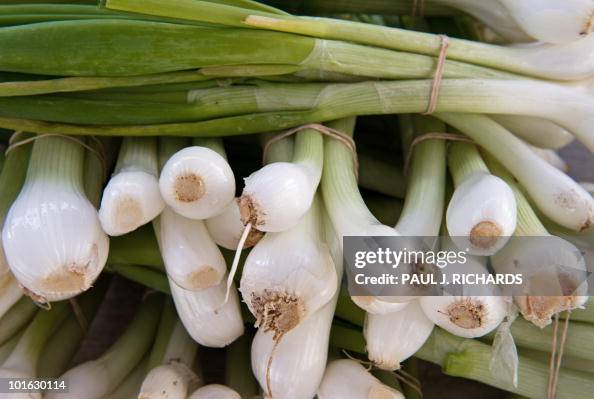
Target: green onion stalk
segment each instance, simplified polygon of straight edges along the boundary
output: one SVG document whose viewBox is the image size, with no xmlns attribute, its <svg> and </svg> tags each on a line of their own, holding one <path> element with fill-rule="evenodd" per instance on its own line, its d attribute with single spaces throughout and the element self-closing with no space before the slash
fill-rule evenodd
<svg viewBox="0 0 594 399">
<path fill-rule="evenodd" d="M 80 314 L 74 312 L 70 313 L 64 322 L 60 325 L 58 329 L 49 339 L 40 357 L 37 370 L 37 375 L 41 378 L 57 378 L 64 372 L 79 348 L 102 302 L 109 285 L 109 279 L 101 277 L 91 290 L 78 297 L 75 303 L 80 311 Z"/>
<path fill-rule="evenodd" d="M 210 90 L 203 99 L 204 103 L 196 106 L 214 119 L 192 122 L 175 121 L 166 115 L 162 117 L 164 123 L 140 125 L 103 125 L 99 126 L 48 122 L 32 119 L 0 117 L 0 126 L 12 129 L 19 129 L 41 133 L 112 135 L 124 135 L 227 136 L 278 130 L 297 126 L 306 123 L 318 123 L 354 115 L 361 115 L 426 112 L 432 80 L 409 80 L 411 81 L 377 82 L 372 81 L 348 84 L 304 84 L 284 85 L 270 84 L 259 87 L 229 87 Z M 594 137 L 592 133 L 594 102 L 588 95 L 557 85 L 532 81 L 445 79 L 441 83 L 436 112 L 493 113 L 507 113 L 547 118 L 568 129 L 590 149 L 594 149 Z M 277 102 L 282 102 L 291 97 L 297 105 L 286 110 L 267 111 Z"/>
<path fill-rule="evenodd" d="M 50 392 L 45 396 L 49 399 L 56 398 L 101 398 L 114 390 L 141 361 L 153 342 L 159 321 L 159 317 L 163 302 L 163 296 L 159 294 L 151 294 L 145 300 L 140 309 L 126 330 L 110 348 L 98 359 L 81 364 L 69 370 L 60 377 L 68 381 L 69 392 Z"/>
<path fill-rule="evenodd" d="M 0 364 L 4 363 L 8 358 L 13 350 L 16 346 L 21 337 L 23 332 L 19 332 L 7 341 L 1 345 L 0 346 Z"/>
<path fill-rule="evenodd" d="M 370 154 L 364 153 L 359 153 L 358 157 L 360 169 L 359 185 L 363 188 L 397 198 L 403 198 L 405 191 L 405 180 L 402 169 L 397 165 L 377 159 Z"/>
<path fill-rule="evenodd" d="M 46 344 L 55 330 L 69 314 L 69 304 L 66 302 L 57 302 L 52 305 L 52 309 L 38 312 L 33 320 L 27 327 L 10 355 L 3 364 L 0 373 L 4 378 L 34 378 L 37 376 L 36 372 L 42 352 Z M 36 397 L 42 398 L 38 393 Z"/>
<path fill-rule="evenodd" d="M 445 130 L 444 124 L 439 120 L 424 116 L 401 117 L 401 124 L 403 132 L 403 148 L 410 153 L 409 172 L 404 205 L 400 218 L 394 228 L 402 237 L 397 245 L 407 248 L 419 248 L 415 237 L 430 241 L 424 244 L 435 245 L 435 238 L 439 233 L 444 206 L 446 178 L 446 144 L 444 140 L 430 139 L 420 141 L 414 146 L 411 141 L 427 133 L 439 133 Z M 414 354 L 423 344 L 430 335 L 434 327 L 434 321 L 427 317 L 413 293 L 406 295 L 389 298 L 404 307 L 396 311 L 380 312 L 369 310 L 365 320 L 364 334 L 369 358 L 376 366 L 385 370 L 397 370 L 402 362 Z M 427 272 L 414 263 L 400 265 L 409 273 L 424 273 Z M 400 337 L 399 340 L 388 339 L 392 335 Z M 427 287 L 419 286 L 419 291 L 423 291 Z M 407 137 L 409 131 L 413 136 Z"/>
<path fill-rule="evenodd" d="M 250 10 L 243 8 L 211 3 L 206 1 L 176 0 L 165 4 L 157 0 L 106 0 L 105 5 L 109 9 L 220 24 L 236 27 L 246 27 L 294 33 L 324 39 L 341 40 L 395 50 L 432 55 L 438 54 L 442 45 L 442 39 L 439 35 L 342 20 L 290 16 Z M 579 55 L 591 49 L 594 38 L 590 36 L 584 40 L 577 40 L 568 44 L 553 45 L 543 48 L 523 48 L 498 46 L 458 39 L 449 39 L 448 59 L 476 64 L 532 76 L 560 80 L 569 80 L 587 77 L 592 74 L 592 64 Z"/>
<path fill-rule="evenodd" d="M 0 344 L 3 344 L 25 327 L 35 315 L 39 309 L 37 305 L 28 297 L 21 297 L 0 319 Z"/>
<path fill-rule="evenodd" d="M 326 211 L 336 234 L 339 239 L 342 251 L 343 236 L 385 235 L 397 235 L 396 231 L 391 227 L 381 224 L 370 211 L 366 205 L 358 187 L 356 166 L 351 149 L 341 141 L 331 137 L 324 137 L 324 166 L 320 185 Z M 368 310 L 390 308 L 400 308 L 404 305 L 398 303 L 391 303 L 374 296 L 358 296 L 353 298 L 358 305 Z M 354 128 L 355 118 L 343 119 L 339 130 L 348 136 L 352 136 Z"/>
<path fill-rule="evenodd" d="M 314 70 L 374 78 L 394 79 L 409 78 L 428 78 L 434 74 L 434 58 L 430 56 L 396 51 L 332 40 L 325 40 L 294 34 L 263 30 L 194 26 L 133 20 L 94 20 L 63 21 L 7 27 L 0 29 L 0 43 L 6 50 L 6 56 L 0 60 L 0 71 L 46 75 L 80 77 L 126 77 L 184 71 L 201 68 L 200 74 L 214 77 L 280 75 Z M 447 77 L 464 77 L 501 78 L 515 75 L 479 66 L 447 60 L 445 71 Z M 83 40 L 87 45 L 83 47 L 75 45 Z M 35 62 L 44 58 L 44 63 Z"/>
<path fill-rule="evenodd" d="M 142 383 L 145 377 L 148 361 L 148 356 L 145 357 L 125 378 L 116 388 L 116 389 L 101 398 L 102 399 L 126 399 L 135 398 L 138 394 Z"/>
<path fill-rule="evenodd" d="M 395 225 L 399 218 L 404 204 L 399 199 L 382 195 L 364 194 L 364 200 L 366 205 L 373 215 L 382 223 L 388 225 Z"/>
<path fill-rule="evenodd" d="M 267 0 L 266 3 L 298 15 L 323 15 L 340 13 L 351 14 L 408 15 L 415 11 L 413 7 L 414 0 L 377 0 L 361 2 L 349 0 L 303 0 L 297 3 L 286 0 Z M 448 16 L 453 15 L 457 12 L 453 9 L 435 2 L 426 2 L 423 11 L 425 16 Z"/>
<path fill-rule="evenodd" d="M 147 368 L 148 373 L 141 385 L 139 397 L 146 398 L 162 397 L 175 398 L 185 398 L 189 392 L 193 391 L 201 380 L 192 369 L 198 345 L 188 334 L 183 325 L 176 315 L 175 308 L 171 299 L 166 299 L 153 348 L 149 356 Z"/>
<path fill-rule="evenodd" d="M 552 351 L 551 344 L 553 341 L 553 326 L 548 326 L 542 329 L 535 328 L 530 322 L 519 319 L 514 322 L 511 327 L 511 332 L 517 346 L 521 348 L 548 352 Z M 588 343 L 593 339 L 594 333 L 594 327 L 586 323 L 571 321 L 567 333 L 566 340 L 564 346 L 564 356 L 587 361 L 594 361 L 594 351 Z M 490 340 L 494 338 L 494 333 L 486 337 Z"/>
<path fill-rule="evenodd" d="M 27 167 L 31 153 L 32 144 L 16 145 L 21 141 L 30 137 L 30 135 L 19 133 L 14 133 L 11 138 L 12 145 L 14 145 L 6 155 L 0 175 L 0 186 L 2 189 L 0 192 L 0 227 L 3 227 L 4 221 L 11 205 L 17 197 L 22 187 L 25 180 Z M 22 291 L 18 283 L 11 272 L 5 256 L 3 247 L 0 243 L 0 317 L 6 313 L 10 307 L 16 303 L 22 295 Z"/>
</svg>

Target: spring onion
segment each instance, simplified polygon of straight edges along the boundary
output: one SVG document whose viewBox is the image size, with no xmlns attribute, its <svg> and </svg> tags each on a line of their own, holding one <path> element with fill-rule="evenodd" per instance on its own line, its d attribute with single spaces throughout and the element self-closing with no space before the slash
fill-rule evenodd
<svg viewBox="0 0 594 399">
<path fill-rule="evenodd" d="M 221 282 L 226 272 L 226 263 L 219 249 L 210 236 L 203 220 L 192 220 L 178 214 L 166 206 L 155 225 L 158 230 L 160 246 L 166 269 L 170 279 L 182 288 L 189 290 L 198 290 L 216 286 Z"/>
<path fill-rule="evenodd" d="M 53 301 L 72 297 L 89 288 L 104 267 L 107 257 L 109 242 L 101 227 L 96 210 L 84 194 L 82 178 L 84 149 L 81 144 L 61 137 L 49 137 L 37 140 L 34 144 L 24 186 L 11 208 L 6 218 L 2 236 L 5 253 L 12 272 L 21 284 L 39 301 Z"/>
<path fill-rule="evenodd" d="M 211 141 L 208 145 L 213 148 L 198 145 L 182 149 L 171 156 L 162 168 L 159 183 L 163 199 L 173 210 L 183 216 L 193 219 L 206 219 L 220 214 L 233 198 L 235 193 L 235 181 L 233 173 L 224 156 L 224 152 L 221 148 L 221 143 Z"/>
<path fill-rule="evenodd" d="M 258 329 L 252 344 L 251 353 L 251 360 L 252 370 L 262 389 L 268 397 L 281 397 L 289 399 L 308 399 L 315 396 L 316 391 L 322 379 L 327 360 L 328 345 L 334 312 L 338 296 L 338 289 L 332 300 L 279 339 L 275 339 L 274 333 Z M 342 277 L 341 248 L 341 240 L 334 230 L 324 212 L 324 239 L 330 250 L 339 281 Z M 343 123 L 347 126 L 354 121 L 338 121 L 339 126 Z"/>
<path fill-rule="evenodd" d="M 324 151 L 325 165 L 322 176 L 321 186 L 325 207 L 334 229 L 339 237 L 360 235 L 391 236 L 397 236 L 396 231 L 392 228 L 381 224 L 373 215 L 366 206 L 357 186 L 357 179 L 354 172 L 354 164 L 352 155 L 347 147 L 342 143 L 331 138 L 324 138 Z M 365 296 L 354 296 L 353 301 L 362 308 L 370 312 L 381 313 L 401 309 L 407 305 L 400 301 L 392 302 L 383 297 Z M 352 134 L 354 127 L 354 117 L 331 123 L 330 126 L 346 134 Z"/>
<path fill-rule="evenodd" d="M 311 206 L 315 192 L 321 178 L 323 158 L 323 139 L 321 133 L 310 129 L 297 133 L 293 158 L 291 162 L 274 162 L 265 166 L 245 179 L 245 187 L 238 201 L 243 223 L 251 223 L 257 230 L 276 232 L 283 231 L 296 225 L 300 219 Z"/>
<path fill-rule="evenodd" d="M 448 232 L 457 247 L 462 249 L 469 248 L 468 254 L 488 256 L 496 252 L 504 246 L 516 228 L 516 202 L 512 191 L 503 180 L 490 174 L 476 147 L 472 144 L 460 142 L 454 142 L 449 146 L 448 163 L 456 188 L 449 202 L 446 214 Z"/>
<path fill-rule="evenodd" d="M 327 246 L 320 244 L 322 233 L 320 224 L 321 214 L 319 200 L 315 199 L 310 209 L 294 228 L 278 233 L 268 233 L 250 252 L 245 262 L 241 278 L 240 289 L 243 299 L 256 319 L 256 325 L 272 333 L 279 338 L 329 302 L 336 292 L 338 283 L 334 264 Z"/>
<path fill-rule="evenodd" d="M 164 209 L 164 203 L 160 193 L 157 177 L 158 170 L 157 159 L 157 142 L 155 138 L 124 138 L 114 173 L 104 190 L 99 211 L 99 218 L 105 232 L 112 236 L 125 234 L 154 219 Z"/>
<path fill-rule="evenodd" d="M 201 345 L 211 347 L 223 347 L 229 344 L 243 334 L 244 327 L 239 306 L 239 300 L 236 289 L 233 285 L 228 299 L 225 303 L 226 289 L 225 279 L 217 285 L 201 290 L 194 291 L 186 290 L 178 286 L 170 280 L 171 293 L 179 316 L 190 336 Z"/>
<path fill-rule="evenodd" d="M 198 382 L 198 377 L 193 373 L 192 368 L 198 345 L 187 333 L 183 325 L 176 316 L 173 305 L 170 301 L 166 301 L 159 325 L 157 336 L 149 360 L 149 371 L 141 385 L 139 399 L 164 398 L 176 398 L 185 399 L 189 393 Z"/>
<path fill-rule="evenodd" d="M 497 114 L 490 117 L 495 121 L 520 138 L 537 147 L 555 149 L 563 147 L 575 139 L 572 134 L 563 128 L 545 119 L 526 116 L 506 115 Z"/>
<path fill-rule="evenodd" d="M 426 316 L 437 325 L 452 334 L 461 337 L 472 338 L 484 336 L 498 327 L 508 313 L 510 299 L 502 295 L 498 288 L 495 284 L 482 284 L 479 290 L 481 295 L 471 295 L 476 287 L 468 286 L 462 287 L 463 292 L 452 295 L 448 295 L 447 291 L 440 296 L 424 296 L 418 299 Z M 447 265 L 448 274 L 451 275 L 457 272 L 466 274 L 485 275 L 489 274 L 484 258 L 480 257 L 468 256 L 464 264 Z M 446 251 L 457 250 L 451 239 L 443 237 L 441 249 Z"/>
<path fill-rule="evenodd" d="M 522 191 L 511 175 L 493 158 L 487 157 L 489 167 L 494 174 L 505 180 L 515 194 L 518 211 L 518 218 L 515 236 L 536 236 L 533 240 L 519 239 L 510 241 L 506 246 L 491 258 L 493 268 L 499 273 L 511 273 L 520 266 L 522 271 L 526 276 L 525 284 L 533 293 L 541 290 L 552 295 L 515 296 L 514 301 L 519 308 L 524 318 L 538 326 L 543 327 L 550 323 L 552 316 L 562 311 L 569 310 L 582 307 L 588 298 L 584 296 L 587 289 L 587 283 L 578 276 L 570 276 L 558 266 L 562 266 L 574 271 L 586 271 L 583 257 L 575 255 L 580 253 L 574 245 L 559 237 L 551 236 L 536 215 Z M 548 237 L 544 241 L 538 237 Z M 556 293 L 564 295 L 554 295 Z"/>
</svg>

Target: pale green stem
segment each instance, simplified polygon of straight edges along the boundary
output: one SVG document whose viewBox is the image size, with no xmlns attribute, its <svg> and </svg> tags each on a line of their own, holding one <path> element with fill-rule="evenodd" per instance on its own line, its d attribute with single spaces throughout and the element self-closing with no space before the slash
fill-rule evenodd
<svg viewBox="0 0 594 399">
<path fill-rule="evenodd" d="M 159 140 L 159 170 L 161 170 L 170 157 L 178 151 L 186 147 L 190 144 L 189 140 L 184 138 L 178 137 L 161 137 Z"/>
<path fill-rule="evenodd" d="M 512 190 L 516 199 L 517 215 L 516 229 L 513 234 L 516 236 L 545 236 L 549 234 L 530 204 L 521 187 L 510 173 L 496 160 L 490 155 L 485 152 L 484 158 L 487 163 L 488 167 L 494 175 L 503 179 Z"/>
<path fill-rule="evenodd" d="M 365 153 L 359 153 L 358 158 L 360 170 L 359 177 L 359 186 L 383 194 L 398 198 L 403 198 L 405 193 L 406 185 L 402 169 L 392 163 L 385 162 Z"/>
<path fill-rule="evenodd" d="M 150 347 L 154 339 L 158 323 L 163 298 L 161 294 L 151 294 L 144 302 L 131 323 L 126 330 L 110 348 L 96 361 L 106 365 L 105 369 L 108 375 L 106 380 L 111 384 L 113 388 L 123 381 L 127 374 L 137 366 Z"/>
<path fill-rule="evenodd" d="M 223 142 L 220 138 L 194 138 L 192 141 L 192 145 L 196 146 L 200 146 L 208 148 L 216 152 L 224 158 L 226 159 L 226 153 Z"/>
<path fill-rule="evenodd" d="M 395 228 L 401 234 L 411 236 L 437 236 L 441 225 L 441 219 L 443 214 L 446 176 L 446 148 L 444 140 L 436 139 L 419 141 L 414 147 L 409 150 L 413 152 L 410 160 L 408 182 L 404 205 L 398 222 Z M 445 125 L 436 119 L 426 117 L 414 116 L 413 120 L 415 133 L 420 136 L 427 133 L 445 132 Z"/>
<path fill-rule="evenodd" d="M 117 162 L 115 168 L 115 173 L 130 171 L 142 171 L 155 176 L 158 174 L 157 139 L 153 137 L 124 137 L 121 145 Z"/>
<path fill-rule="evenodd" d="M 29 324 L 24 333 L 8 358 L 4 363 L 2 367 L 8 369 L 33 377 L 37 376 L 36 375 L 37 364 L 42 351 L 54 330 L 67 316 L 69 311 L 68 302 L 53 302 L 51 310 L 38 312 L 33 321 Z"/>
<path fill-rule="evenodd" d="M 79 143 L 73 140 L 61 137 L 48 137 L 35 140 L 27 172 L 27 176 L 25 184 L 25 189 L 30 184 L 38 182 L 51 182 L 59 186 L 63 189 L 71 189 L 83 193 L 83 174 L 84 156 L 85 148 Z"/>
<path fill-rule="evenodd" d="M 4 315 L 0 320 L 0 344 L 4 343 L 12 337 L 26 325 L 32 319 L 39 309 L 29 297 L 22 297 L 19 301 L 14 304 Z"/>
<path fill-rule="evenodd" d="M 354 226 L 379 225 L 380 223 L 368 209 L 359 191 L 352 152 L 344 143 L 333 138 L 324 137 L 324 165 L 321 186 L 326 211 L 331 220 L 336 232 L 340 236 L 347 234 Z M 331 127 L 351 136 L 354 130 L 355 118 L 347 118 L 327 124 Z"/>
<path fill-rule="evenodd" d="M 453 141 L 448 148 L 448 164 L 455 186 L 459 186 L 465 179 L 474 173 L 479 172 L 490 173 L 478 150 L 474 144 L 462 142 Z"/>
</svg>

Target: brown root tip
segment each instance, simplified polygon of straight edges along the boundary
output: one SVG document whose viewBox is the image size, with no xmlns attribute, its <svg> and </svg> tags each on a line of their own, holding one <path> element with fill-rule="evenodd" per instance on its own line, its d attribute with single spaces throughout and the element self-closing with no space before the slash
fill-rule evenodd
<svg viewBox="0 0 594 399">
<path fill-rule="evenodd" d="M 575 309 L 577 301 L 577 297 L 573 296 L 524 296 L 522 297 L 516 297 L 516 302 L 524 318 L 540 328 L 544 327 L 551 323 L 553 315 L 563 311 Z"/>
<path fill-rule="evenodd" d="M 254 226 L 261 225 L 263 222 L 261 217 L 261 213 L 258 206 L 252 198 L 248 195 L 242 195 L 237 201 L 240 213 L 240 217 L 243 224 L 246 225 L 250 223 Z"/>
<path fill-rule="evenodd" d="M 121 229 L 126 230 L 132 229 L 136 227 L 141 223 L 143 215 L 141 207 L 137 200 L 131 197 L 124 197 L 119 199 L 115 207 L 114 219 L 116 223 Z"/>
<path fill-rule="evenodd" d="M 502 231 L 501 227 L 497 224 L 491 221 L 481 221 L 473 227 L 470 233 L 469 238 L 470 241 L 475 247 L 483 249 L 489 249 L 493 247 L 497 242 L 502 235 Z"/>
<path fill-rule="evenodd" d="M 299 324 L 303 316 L 304 311 L 304 307 L 301 300 L 297 297 L 290 294 L 267 290 L 260 294 L 252 293 L 251 304 L 256 316 L 256 326 L 264 328 L 265 332 L 272 331 L 276 340 Z"/>
<path fill-rule="evenodd" d="M 218 284 L 222 276 L 218 273 L 216 269 L 210 266 L 200 267 L 200 270 L 193 272 L 188 276 L 188 280 L 191 286 L 197 289 L 204 289 Z"/>
<path fill-rule="evenodd" d="M 62 294 L 67 293 L 72 294 L 76 294 L 84 291 L 90 287 L 92 282 L 88 277 L 88 271 L 96 265 L 98 258 L 98 245 L 94 243 L 91 247 L 86 261 L 72 262 L 68 264 L 56 271 L 44 277 L 39 286 L 41 291 L 50 294 L 55 293 Z"/>
<path fill-rule="evenodd" d="M 177 177 L 174 184 L 174 190 L 176 199 L 181 202 L 187 203 L 196 201 L 204 196 L 206 189 L 203 179 L 199 176 L 193 173 L 187 173 Z"/>
<path fill-rule="evenodd" d="M 482 303 L 478 300 L 474 300 L 466 298 L 452 303 L 447 308 L 446 313 L 452 323 L 461 328 L 468 329 L 474 329 L 482 326 L 486 315 L 486 310 Z"/>
</svg>

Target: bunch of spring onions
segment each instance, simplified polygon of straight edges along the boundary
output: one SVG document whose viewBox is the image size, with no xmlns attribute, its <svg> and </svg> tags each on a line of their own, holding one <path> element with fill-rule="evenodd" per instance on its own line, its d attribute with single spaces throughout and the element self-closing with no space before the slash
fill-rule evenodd
<svg viewBox="0 0 594 399">
<path fill-rule="evenodd" d="M 492 1 L 448 0 L 306 1 L 190 0 L 14 1 L 0 3 L 0 142 L 4 155 L 0 163 L 0 376 L 4 378 L 58 378 L 67 382 L 69 390 L 4 394 L 0 397 L 111 399 L 191 398 L 366 399 L 415 397 L 429 381 L 417 381 L 416 359 L 438 364 L 446 375 L 468 378 L 529 398 L 587 398 L 594 389 L 594 317 L 589 298 L 589 263 L 594 260 L 594 200 L 590 192 L 569 175 L 566 160 L 557 151 L 576 139 L 594 153 L 594 4 L 589 0 Z M 447 260 L 444 270 L 489 278 L 522 270 L 529 291 L 509 292 L 495 282 L 439 295 L 421 282 L 407 296 L 379 290 L 364 293 L 349 291 L 342 258 L 347 236 L 392 237 L 419 251 L 418 236 L 434 250 L 467 253 L 464 265 Z M 89 356 L 88 349 L 123 283 L 131 305 L 112 338 Z M 431 272 L 424 262 L 406 261 L 398 267 L 417 277 Z"/>
</svg>

